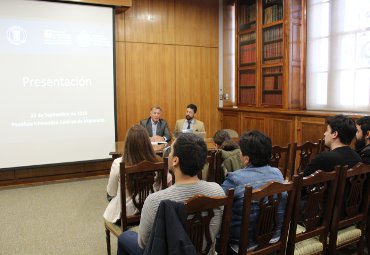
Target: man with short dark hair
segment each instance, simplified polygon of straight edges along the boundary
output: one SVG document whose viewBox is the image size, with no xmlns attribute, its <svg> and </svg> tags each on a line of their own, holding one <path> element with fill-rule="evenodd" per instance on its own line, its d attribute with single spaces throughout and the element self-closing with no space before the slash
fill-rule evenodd
<svg viewBox="0 0 370 255">
<path fill-rule="evenodd" d="M 152 231 L 153 225 L 160 201 L 168 199 L 178 202 L 185 201 L 197 194 L 202 194 L 208 196 L 224 196 L 225 194 L 222 188 L 216 183 L 203 181 L 198 179 L 197 174 L 203 167 L 206 162 L 207 154 L 207 147 L 204 140 L 194 134 L 188 133 L 180 134 L 171 146 L 171 151 L 168 160 L 168 165 L 173 171 L 176 180 L 175 184 L 164 190 L 150 194 L 146 199 L 142 210 L 138 234 L 131 231 L 126 231 L 119 237 L 118 244 L 118 254 L 142 254 L 147 244 Z M 220 229 L 222 218 L 222 209 L 214 210 L 215 216 L 210 222 L 211 238 L 214 241 Z"/>
<path fill-rule="evenodd" d="M 356 151 L 360 156 L 362 159 L 363 163 L 368 164 L 370 164 L 370 116 L 366 116 L 361 118 L 356 121 L 356 126 L 357 130 L 356 135 L 356 140 L 355 147 Z"/>
<path fill-rule="evenodd" d="M 279 169 L 269 166 L 268 164 L 271 157 L 272 147 L 271 139 L 259 131 L 255 130 L 244 134 L 240 137 L 239 145 L 241 150 L 241 160 L 245 168 L 229 173 L 228 174 L 222 186 L 225 191 L 231 188 L 234 188 L 233 214 L 232 216 L 229 242 L 230 244 L 229 255 L 237 254 L 239 249 L 240 230 L 242 217 L 242 213 L 244 198 L 245 186 L 247 185 L 251 186 L 255 189 L 259 188 L 271 181 L 285 182 L 283 176 Z M 271 240 L 271 242 L 275 242 L 279 239 L 285 211 L 286 201 L 286 196 L 284 196 L 279 206 L 277 219 L 278 229 Z M 256 247 L 256 243 L 254 237 L 254 224 L 251 224 L 248 230 L 248 249 L 252 249 Z M 258 218 L 258 205 L 253 205 L 250 214 L 250 222 L 256 222 Z"/>
<path fill-rule="evenodd" d="M 177 120 L 176 123 L 174 132 L 177 133 L 188 130 L 192 130 L 194 132 L 205 132 L 204 124 L 202 121 L 195 119 L 195 115 L 197 111 L 197 106 L 193 104 L 189 104 L 187 107 L 186 112 L 186 118 L 184 119 Z"/>
<path fill-rule="evenodd" d="M 313 173 L 317 170 L 330 171 L 334 170 L 335 166 L 339 165 L 342 166 L 348 165 L 350 167 L 354 166 L 356 163 L 361 162 L 361 157 L 349 146 L 356 134 L 356 129 L 355 122 L 350 117 L 342 115 L 335 115 L 327 118 L 326 122 L 327 124 L 327 128 L 324 134 L 325 145 L 330 148 L 330 151 L 320 153 L 313 159 L 311 161 L 304 170 L 304 176 L 307 176 Z"/>
<path fill-rule="evenodd" d="M 170 132 L 166 120 L 162 119 L 161 118 L 162 109 L 158 106 L 154 106 L 153 108 L 152 106 L 150 113 L 150 117 L 146 119 L 140 121 L 140 125 L 146 128 L 149 134 L 151 142 L 160 142 L 164 141 L 168 142 L 172 139 L 171 138 Z"/>
</svg>

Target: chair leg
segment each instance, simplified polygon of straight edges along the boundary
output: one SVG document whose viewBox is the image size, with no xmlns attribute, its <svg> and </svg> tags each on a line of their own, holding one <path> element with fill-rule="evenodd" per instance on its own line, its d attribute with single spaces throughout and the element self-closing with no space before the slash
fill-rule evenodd
<svg viewBox="0 0 370 255">
<path fill-rule="evenodd" d="M 107 254 L 110 255 L 111 255 L 111 251 L 110 240 L 110 231 L 107 229 L 105 230 L 106 234 L 106 238 L 107 250 Z"/>
</svg>

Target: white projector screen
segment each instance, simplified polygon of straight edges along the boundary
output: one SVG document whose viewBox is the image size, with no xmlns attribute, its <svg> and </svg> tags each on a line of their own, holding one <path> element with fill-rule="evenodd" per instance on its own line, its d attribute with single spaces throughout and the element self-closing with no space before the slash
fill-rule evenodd
<svg viewBox="0 0 370 255">
<path fill-rule="evenodd" d="M 10 1 L 0 1 L 0 158 L 0 169 L 26 166 L 106 159 L 115 141 L 114 68 L 113 8 L 109 7 L 53 2 L 25 0 L 14 0 Z"/>
</svg>

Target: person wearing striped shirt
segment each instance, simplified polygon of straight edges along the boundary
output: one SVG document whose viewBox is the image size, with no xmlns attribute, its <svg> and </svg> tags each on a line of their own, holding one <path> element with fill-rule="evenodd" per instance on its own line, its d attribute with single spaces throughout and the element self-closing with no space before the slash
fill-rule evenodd
<svg viewBox="0 0 370 255">
<path fill-rule="evenodd" d="M 122 255 L 130 254 L 131 255 L 143 254 L 145 248 L 148 242 L 153 226 L 159 203 L 163 200 L 169 199 L 178 202 L 185 201 L 197 194 L 202 194 L 208 196 L 224 196 L 225 194 L 221 186 L 216 183 L 203 181 L 198 179 L 197 174 L 203 167 L 206 162 L 207 152 L 207 148 L 204 140 L 192 133 L 184 133 L 177 138 L 172 145 L 168 160 L 168 164 L 174 173 L 176 182 L 170 188 L 150 194 L 145 201 L 141 214 L 139 229 L 138 233 L 131 231 L 126 231 L 122 233 L 118 240 L 118 247 L 117 254 Z M 214 211 L 215 215 L 210 223 L 211 234 L 212 240 L 215 240 L 217 234 L 219 233 L 222 219 L 222 208 Z M 214 253 L 214 248 L 210 250 L 210 254 Z"/>
</svg>

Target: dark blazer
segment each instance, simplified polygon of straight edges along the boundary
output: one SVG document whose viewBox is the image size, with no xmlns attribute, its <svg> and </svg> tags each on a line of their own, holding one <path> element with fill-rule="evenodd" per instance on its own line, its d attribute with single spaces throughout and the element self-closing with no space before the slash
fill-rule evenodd
<svg viewBox="0 0 370 255">
<path fill-rule="evenodd" d="M 167 142 L 171 141 L 171 137 L 167 122 L 163 119 L 160 119 L 157 125 L 157 135 L 165 137 Z M 150 137 L 154 136 L 153 135 L 152 128 L 151 117 L 148 118 L 140 121 L 140 125 L 146 128 L 148 132 Z"/>
<path fill-rule="evenodd" d="M 151 234 L 147 245 L 145 248 L 144 255 L 197 255 L 195 248 L 187 234 L 184 228 L 185 218 L 185 208 L 183 203 L 179 203 L 169 200 L 162 200 L 159 205 Z"/>
</svg>

